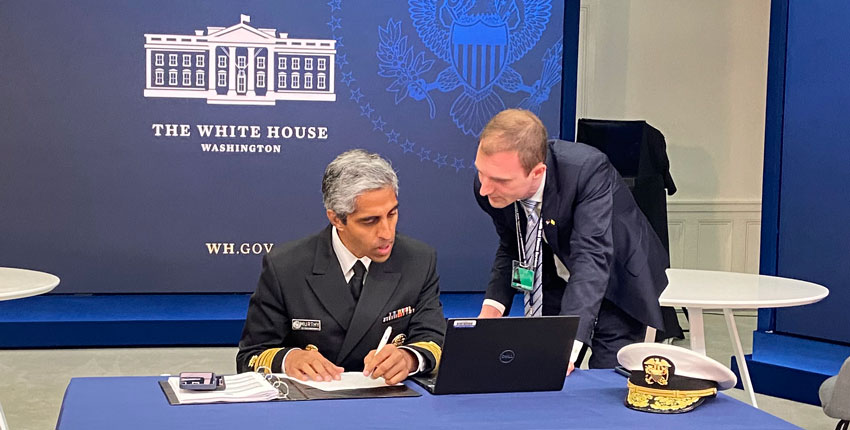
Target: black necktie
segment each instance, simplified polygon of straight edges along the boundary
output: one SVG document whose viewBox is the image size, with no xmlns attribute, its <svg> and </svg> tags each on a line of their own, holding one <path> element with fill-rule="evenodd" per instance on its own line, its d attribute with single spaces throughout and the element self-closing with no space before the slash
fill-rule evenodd
<svg viewBox="0 0 850 430">
<path fill-rule="evenodd" d="M 349 284 L 353 298 L 358 301 L 362 291 L 363 285 L 364 276 L 366 272 L 366 268 L 362 261 L 358 260 L 353 267 L 354 274 L 350 280 Z"/>
</svg>

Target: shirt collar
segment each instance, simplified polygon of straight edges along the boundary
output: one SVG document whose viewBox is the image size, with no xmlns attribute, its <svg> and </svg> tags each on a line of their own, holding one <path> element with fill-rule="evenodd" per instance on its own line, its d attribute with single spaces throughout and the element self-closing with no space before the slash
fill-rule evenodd
<svg viewBox="0 0 850 430">
<path fill-rule="evenodd" d="M 352 270 L 355 263 L 359 260 L 364 264 L 368 272 L 370 266 L 371 260 L 367 255 L 358 259 L 343 243 L 339 237 L 337 229 L 334 225 L 332 228 L 332 245 L 343 273 L 345 275 Z"/>
<path fill-rule="evenodd" d="M 543 197 L 544 189 L 546 178 L 545 172 L 543 173 L 539 187 L 535 193 L 535 194 L 531 196 L 528 200 L 535 201 L 533 202 L 541 203 Z"/>
</svg>

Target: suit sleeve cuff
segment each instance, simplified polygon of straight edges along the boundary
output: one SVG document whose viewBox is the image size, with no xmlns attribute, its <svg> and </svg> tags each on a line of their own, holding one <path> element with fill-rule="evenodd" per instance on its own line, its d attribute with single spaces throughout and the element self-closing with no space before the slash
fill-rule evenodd
<svg viewBox="0 0 850 430">
<path fill-rule="evenodd" d="M 412 375 L 420 373 L 424 370 L 425 362 L 424 358 L 421 353 L 412 348 L 404 346 L 400 346 L 399 349 L 403 349 L 412 352 L 416 356 L 418 363 L 417 369 L 413 372 L 409 372 L 408 376 L 412 376 Z"/>
<path fill-rule="evenodd" d="M 248 364 L 249 371 L 259 371 L 262 369 L 268 369 L 268 373 L 276 373 L 283 372 L 283 361 L 285 357 L 293 348 L 272 348 L 262 351 L 260 354 L 252 356 Z"/>
<path fill-rule="evenodd" d="M 504 315 L 506 308 L 506 306 L 499 302 L 495 300 L 491 299 L 486 299 L 483 301 L 483 305 L 488 305 L 497 309 L 503 315 Z"/>
<path fill-rule="evenodd" d="M 413 350 L 419 353 L 421 367 L 420 368 L 422 373 L 431 372 L 439 366 L 442 350 L 440 346 L 435 341 L 420 341 L 405 345 L 400 347 Z"/>
<path fill-rule="evenodd" d="M 577 364 L 579 363 L 575 363 L 581 350 L 584 345 L 581 341 L 576 340 L 574 342 L 569 361 L 572 363 Z"/>
</svg>

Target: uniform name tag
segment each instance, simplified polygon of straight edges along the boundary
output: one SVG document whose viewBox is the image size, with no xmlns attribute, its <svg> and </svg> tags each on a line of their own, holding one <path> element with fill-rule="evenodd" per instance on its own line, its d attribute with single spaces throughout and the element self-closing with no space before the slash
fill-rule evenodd
<svg viewBox="0 0 850 430">
<path fill-rule="evenodd" d="M 292 330 L 313 331 L 321 331 L 321 320 L 296 319 L 292 319 Z"/>
</svg>

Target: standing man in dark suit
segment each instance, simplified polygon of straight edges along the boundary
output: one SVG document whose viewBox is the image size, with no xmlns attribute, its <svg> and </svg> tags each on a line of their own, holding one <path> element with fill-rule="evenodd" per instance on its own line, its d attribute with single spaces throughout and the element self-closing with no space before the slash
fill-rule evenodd
<svg viewBox="0 0 850 430">
<path fill-rule="evenodd" d="M 263 268 L 257 289 L 252 296 L 236 359 L 238 372 L 262 370 L 285 374 L 301 379 L 326 380 L 339 379 L 342 371 L 362 370 L 373 378 L 383 377 L 388 384 L 395 384 L 414 374 L 432 371 L 439 363 L 446 324 L 440 303 L 435 251 L 424 243 L 396 233 L 398 214 L 398 179 L 390 164 L 378 155 L 361 150 L 351 150 L 340 155 L 327 166 L 322 183 L 323 199 L 330 225 L 319 233 L 306 238 L 276 246 L 263 260 Z M 375 350 L 387 328 L 391 326 L 394 339 L 376 354 Z"/>
<path fill-rule="evenodd" d="M 479 174 L 474 183 L 475 195 L 479 205 L 491 216 L 500 240 L 480 317 L 498 317 L 508 313 L 516 290 L 524 291 L 525 316 L 554 315 L 579 315 L 581 319 L 570 361 L 569 374 L 585 344 L 593 351 L 588 365 L 593 368 L 611 368 L 617 365 L 616 353 L 623 346 L 643 339 L 646 326 L 663 327 L 658 299 L 667 284 L 665 269 L 669 266 L 666 252 L 619 175 L 602 152 L 584 144 L 547 139 L 547 133 L 541 121 L 528 110 L 510 109 L 496 114 L 482 131 L 475 162 Z"/>
</svg>

